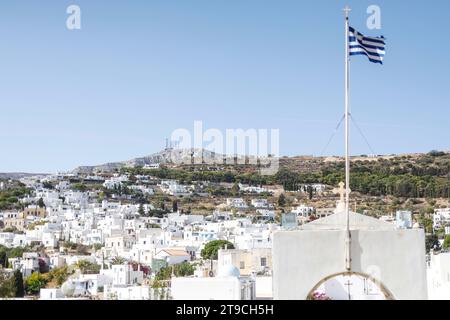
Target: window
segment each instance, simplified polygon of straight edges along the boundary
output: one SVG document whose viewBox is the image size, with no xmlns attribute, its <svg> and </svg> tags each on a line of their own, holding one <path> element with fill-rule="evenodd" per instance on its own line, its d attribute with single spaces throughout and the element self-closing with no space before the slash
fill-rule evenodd
<svg viewBox="0 0 450 320">
<path fill-rule="evenodd" d="M 240 261 L 240 269 L 245 269 L 245 261 Z"/>
<path fill-rule="evenodd" d="M 261 257 L 261 266 L 263 267 L 267 266 L 267 258 L 265 257 Z"/>
</svg>

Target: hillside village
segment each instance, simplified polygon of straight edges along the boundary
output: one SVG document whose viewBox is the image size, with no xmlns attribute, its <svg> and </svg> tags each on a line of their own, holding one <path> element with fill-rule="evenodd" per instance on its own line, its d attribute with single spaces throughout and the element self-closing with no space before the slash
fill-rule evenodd
<svg viewBox="0 0 450 320">
<path fill-rule="evenodd" d="M 111 170 L 93 169 L 50 175 L 25 175 L 21 177 L 2 178 L 0 182 L 0 296 L 4 298 L 24 297 L 28 299 L 185 299 L 194 295 L 206 299 L 272 299 L 272 239 L 275 231 L 290 229 L 333 214 L 340 197 L 339 183 L 343 179 L 341 158 L 320 158 L 296 157 L 280 159 L 281 168 L 275 176 L 259 176 L 256 166 L 240 165 L 172 165 L 168 163 L 140 163 L 136 165 L 113 166 Z M 445 250 L 450 244 L 450 153 L 431 152 L 425 155 L 412 155 L 371 158 L 364 156 L 353 159 L 352 210 L 382 220 L 399 228 L 424 228 L 427 235 L 427 251 L 441 252 L 441 257 L 446 259 Z M 444 274 L 449 267 L 444 270 L 432 270 Z M 203 289 L 192 292 L 192 286 Z M 450 286 L 448 281 L 441 286 Z"/>
</svg>

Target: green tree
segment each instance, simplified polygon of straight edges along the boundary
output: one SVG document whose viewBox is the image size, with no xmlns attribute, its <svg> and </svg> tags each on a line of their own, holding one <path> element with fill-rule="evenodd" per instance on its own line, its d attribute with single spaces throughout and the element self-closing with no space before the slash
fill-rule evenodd
<svg viewBox="0 0 450 320">
<path fill-rule="evenodd" d="M 22 272 L 18 269 L 14 271 L 13 277 L 13 281 L 15 297 L 23 297 L 24 295 L 24 282 L 22 274 Z"/>
<path fill-rule="evenodd" d="M 15 297 L 15 293 L 13 281 L 13 277 L 7 272 L 0 270 L 0 298 L 11 298 Z"/>
<path fill-rule="evenodd" d="M 283 192 L 282 195 L 281 193 L 278 199 L 278 206 L 282 207 L 285 206 L 286 202 L 286 198 Z"/>
<path fill-rule="evenodd" d="M 143 204 L 141 203 L 139 206 L 138 212 L 140 216 L 144 216 L 145 214 L 145 212 Z"/>
<path fill-rule="evenodd" d="M 1 252 L 0 250 L 0 266 L 2 266 L 2 267 L 6 268 L 8 264 L 8 258 L 6 252 L 2 250 Z"/>
<path fill-rule="evenodd" d="M 121 257 L 117 257 L 119 256 L 115 257 L 111 260 L 111 264 L 114 265 L 120 265 L 125 264 L 127 260 Z"/>
<path fill-rule="evenodd" d="M 194 274 L 195 268 L 193 265 L 186 261 L 183 262 L 175 265 L 174 268 L 174 272 L 177 277 L 184 277 L 189 276 Z"/>
<path fill-rule="evenodd" d="M 79 260 L 76 265 L 82 274 L 90 273 L 94 274 L 99 272 L 101 267 L 101 266 L 95 263 L 93 263 L 87 260 Z"/>
<path fill-rule="evenodd" d="M 218 258 L 218 250 L 220 249 L 224 249 L 225 247 L 228 249 L 234 249 L 234 244 L 226 240 L 214 240 L 212 241 L 207 243 L 202 251 L 201 250 L 201 255 L 203 259 L 208 259 L 217 260 Z"/>
<path fill-rule="evenodd" d="M 425 241 L 426 251 L 429 252 L 432 248 L 439 249 L 439 243 L 438 238 L 436 234 L 429 234 L 431 235 L 427 235 Z"/>
<path fill-rule="evenodd" d="M 447 235 L 444 240 L 442 247 L 445 249 L 448 249 L 450 246 L 450 235 Z"/>
<path fill-rule="evenodd" d="M 39 293 L 40 289 L 45 287 L 47 283 L 47 278 L 43 275 L 37 272 L 33 272 L 26 280 L 26 289 L 29 294 L 35 294 Z"/>
<path fill-rule="evenodd" d="M 39 199 L 37 204 L 40 208 L 44 208 L 45 206 L 45 204 L 43 198 L 42 197 L 40 198 Z"/>
<path fill-rule="evenodd" d="M 236 183 L 234 183 L 231 189 L 231 193 L 234 197 L 235 196 L 239 195 L 240 189 L 238 184 Z"/>
<path fill-rule="evenodd" d="M 158 272 L 155 277 L 155 280 L 158 281 L 165 280 L 169 280 L 171 277 L 172 271 L 172 267 L 170 266 L 166 266 L 168 267 L 162 267 Z"/>
<path fill-rule="evenodd" d="M 157 208 L 158 209 L 164 211 L 166 210 L 164 199 L 159 199 L 156 206 Z"/>
<path fill-rule="evenodd" d="M 24 252 L 29 251 L 32 249 L 31 247 L 27 246 L 25 247 L 17 247 L 8 249 L 7 254 L 8 258 L 13 258 L 22 257 Z"/>
<path fill-rule="evenodd" d="M 43 187 L 47 189 L 54 189 L 54 187 L 51 182 L 47 181 L 44 181 L 43 183 Z"/>
<path fill-rule="evenodd" d="M 76 183 L 72 185 L 72 189 L 78 191 L 84 192 L 87 191 L 88 187 L 83 183 Z"/>
<path fill-rule="evenodd" d="M 312 200 L 313 196 L 313 194 L 314 190 L 312 186 L 308 186 L 307 188 L 308 196 L 309 200 Z"/>
<path fill-rule="evenodd" d="M 189 276 L 194 274 L 195 269 L 194 265 L 193 265 L 186 261 L 183 262 L 172 266 L 162 267 L 160 270 L 157 274 L 155 278 L 156 281 L 164 280 L 168 280 L 171 278 L 172 272 L 173 272 L 175 276 L 180 277 L 184 277 Z"/>
<path fill-rule="evenodd" d="M 52 281 L 54 280 L 56 281 L 56 285 L 59 287 L 66 281 L 69 276 L 69 272 L 67 266 L 64 266 L 66 267 L 52 269 L 47 275 L 47 279 L 48 281 Z"/>
<path fill-rule="evenodd" d="M 178 210 L 178 203 L 176 199 L 174 199 L 172 203 L 172 212 L 177 212 Z"/>
</svg>

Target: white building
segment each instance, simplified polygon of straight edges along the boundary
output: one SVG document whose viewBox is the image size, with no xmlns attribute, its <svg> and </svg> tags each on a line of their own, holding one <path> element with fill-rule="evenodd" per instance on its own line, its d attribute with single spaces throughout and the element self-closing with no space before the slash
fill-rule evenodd
<svg viewBox="0 0 450 320">
<path fill-rule="evenodd" d="M 258 215 L 258 219 L 261 220 L 268 221 L 272 221 L 274 220 L 276 215 L 274 211 L 273 210 L 263 209 L 259 209 L 255 211 Z"/>
<path fill-rule="evenodd" d="M 128 286 L 142 284 L 143 280 L 143 272 L 139 270 L 134 270 L 132 265 L 128 264 L 123 264 L 119 265 L 112 265 L 110 269 L 104 269 L 100 271 L 100 274 L 108 277 L 112 279 L 112 286 Z"/>
<path fill-rule="evenodd" d="M 397 228 L 402 229 L 411 229 L 413 225 L 412 218 L 412 212 L 410 211 L 397 211 L 396 214 L 396 224 Z"/>
<path fill-rule="evenodd" d="M 268 192 L 272 193 L 272 192 L 265 188 L 256 186 L 248 186 L 241 184 L 238 185 L 241 192 L 259 194 L 264 192 Z"/>
<path fill-rule="evenodd" d="M 450 300 L 450 252 L 444 252 L 436 254 L 431 251 L 427 269 L 428 296 L 430 300 Z"/>
<path fill-rule="evenodd" d="M 241 198 L 228 198 L 227 197 L 226 202 L 227 207 L 239 209 L 247 209 L 248 207 L 248 206 L 245 200 Z"/>
<path fill-rule="evenodd" d="M 143 168 L 144 169 L 159 169 L 160 167 L 160 163 L 153 163 L 151 164 L 145 164 Z"/>
<path fill-rule="evenodd" d="M 177 181 L 173 180 L 162 180 L 160 184 L 161 191 L 167 194 L 175 196 L 184 196 L 188 195 L 192 193 L 189 187 L 188 186 L 179 184 Z"/>
<path fill-rule="evenodd" d="M 312 188 L 313 192 L 320 193 L 322 193 L 327 190 L 328 186 L 324 184 L 305 184 L 301 186 L 299 191 L 306 193 L 306 191 L 307 193 L 309 188 Z"/>
<path fill-rule="evenodd" d="M 168 265 L 172 265 L 181 263 L 186 261 L 186 262 L 191 260 L 191 255 L 183 248 L 166 248 L 159 250 L 154 257 L 156 258 L 154 259 L 162 260 L 166 261 Z"/>
<path fill-rule="evenodd" d="M 450 225 L 450 208 L 444 208 L 440 209 L 436 209 L 434 210 L 433 219 L 433 227 L 434 229 L 438 229 L 443 226 Z"/>
<path fill-rule="evenodd" d="M 348 247 L 346 227 L 346 213 L 342 211 L 333 215 L 302 225 L 298 230 L 288 231 L 278 231 L 274 233 L 273 254 L 273 271 L 274 299 L 291 299 L 300 300 L 309 299 L 327 280 L 347 274 L 362 276 L 366 281 L 375 280 L 383 293 L 385 299 L 394 299 L 403 300 L 416 299 L 420 300 L 427 299 L 426 267 L 425 258 L 425 237 L 423 229 L 396 229 L 395 225 L 386 223 L 370 217 L 351 212 L 349 217 L 351 241 Z M 346 289 L 349 294 L 351 289 Z"/>
<path fill-rule="evenodd" d="M 259 249 L 246 250 L 236 249 L 219 249 L 218 254 L 218 261 L 217 265 L 219 274 L 223 268 L 228 268 L 229 265 L 232 265 L 238 269 L 241 275 L 251 276 L 250 275 L 259 273 L 262 274 L 270 274 L 272 269 L 272 248 L 261 248 Z"/>
<path fill-rule="evenodd" d="M 151 188 L 147 187 L 143 185 L 133 185 L 130 187 L 132 190 L 139 191 L 145 195 L 152 195 L 154 194 L 154 190 Z"/>
<path fill-rule="evenodd" d="M 171 281 L 171 293 L 174 300 L 254 300 L 256 295 L 255 290 L 255 281 L 249 278 L 240 277 L 239 270 L 230 264 L 228 267 L 224 267 L 218 275 L 217 277 L 198 277 L 200 278 L 190 277 L 178 278 L 174 277 Z"/>
<path fill-rule="evenodd" d="M 273 205 L 269 203 L 267 199 L 252 199 L 251 201 L 251 205 L 256 208 L 265 209 L 269 208 L 273 208 Z"/>
<path fill-rule="evenodd" d="M 41 288 L 40 290 L 39 299 L 42 300 L 53 300 L 64 299 L 65 297 L 61 289 L 57 288 Z"/>
<path fill-rule="evenodd" d="M 151 300 L 151 291 L 152 289 L 148 286 L 114 286 L 106 285 L 104 289 L 104 299 L 107 300 Z"/>
<path fill-rule="evenodd" d="M 311 215 L 315 213 L 315 208 L 313 207 L 305 206 L 304 204 L 300 204 L 302 205 L 298 206 L 291 211 L 291 212 L 296 214 L 298 216 L 302 217 L 307 218 Z"/>
<path fill-rule="evenodd" d="M 123 183 L 128 181 L 128 177 L 124 175 L 120 176 L 116 175 L 117 176 L 112 177 L 104 182 L 103 185 L 105 188 L 110 189 L 115 189 L 121 187 L 122 187 Z"/>
<path fill-rule="evenodd" d="M 11 247 L 13 246 L 13 242 L 15 237 L 15 234 L 11 232 L 1 232 L 0 235 L 0 245 L 6 246 L 7 247 Z"/>
</svg>

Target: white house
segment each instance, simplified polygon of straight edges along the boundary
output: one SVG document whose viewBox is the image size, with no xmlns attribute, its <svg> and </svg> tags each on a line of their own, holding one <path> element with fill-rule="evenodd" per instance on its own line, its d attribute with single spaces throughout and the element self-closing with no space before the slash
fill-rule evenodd
<svg viewBox="0 0 450 320">
<path fill-rule="evenodd" d="M 42 300 L 53 300 L 64 299 L 65 297 L 61 289 L 59 288 L 41 288 L 40 290 L 39 299 Z"/>
<path fill-rule="evenodd" d="M 150 300 L 152 296 L 151 295 L 151 288 L 148 286 L 114 286 L 106 285 L 104 289 L 104 299 L 107 300 Z"/>
<path fill-rule="evenodd" d="M 71 298 L 75 297 L 98 296 L 101 291 L 103 291 L 104 287 L 112 283 L 112 278 L 104 274 L 83 274 L 79 273 L 70 277 L 67 281 L 62 284 L 61 290 L 64 296 Z"/>
<path fill-rule="evenodd" d="M 101 269 L 100 274 L 110 277 L 112 280 L 112 286 L 124 286 L 142 284 L 144 275 L 142 271 L 134 270 L 132 265 L 128 264 L 123 264 L 119 265 L 112 265 L 110 269 Z"/>
<path fill-rule="evenodd" d="M 15 234 L 11 232 L 1 232 L 0 235 L 0 245 L 7 246 L 5 247 L 10 247 L 13 245 L 14 237 L 15 239 Z"/>
<path fill-rule="evenodd" d="M 145 164 L 143 168 L 144 169 L 159 169 L 160 167 L 160 163 L 152 163 L 150 164 Z"/>
<path fill-rule="evenodd" d="M 402 229 L 410 229 L 413 227 L 412 216 L 412 212 L 407 210 L 401 211 L 400 210 L 396 212 L 396 224 L 397 228 Z"/>
<path fill-rule="evenodd" d="M 304 204 L 300 204 L 302 205 L 298 206 L 291 211 L 291 212 L 296 214 L 298 216 L 302 217 L 307 218 L 311 215 L 315 213 L 315 209 L 314 207 L 306 206 Z"/>
<path fill-rule="evenodd" d="M 432 251 L 427 265 L 427 273 L 428 295 L 429 299 L 434 300 L 450 300 L 450 252 L 444 252 L 436 254 Z"/>
<path fill-rule="evenodd" d="M 265 192 L 272 192 L 267 189 L 262 187 L 254 186 L 248 186 L 241 184 L 237 185 L 239 186 L 240 191 L 247 193 L 252 193 L 259 194 Z"/>
<path fill-rule="evenodd" d="M 105 180 L 105 182 L 103 184 L 104 187 L 108 189 L 113 189 L 117 188 L 122 187 L 123 183 L 128 181 L 128 177 L 124 175 L 120 176 L 116 175 L 117 176 L 112 177 L 108 180 Z"/>
<path fill-rule="evenodd" d="M 227 207 L 239 209 L 247 209 L 248 207 L 248 206 L 245 200 L 241 198 L 228 198 L 227 197 L 226 202 Z"/>
<path fill-rule="evenodd" d="M 173 180 L 163 180 L 159 185 L 161 189 L 161 191 L 170 195 L 177 196 L 183 196 L 188 195 L 192 193 L 187 186 L 179 184 L 177 181 Z"/>
<path fill-rule="evenodd" d="M 258 249 L 247 250 L 237 249 L 219 249 L 218 254 L 218 272 L 220 273 L 223 268 L 228 268 L 229 265 L 232 265 L 238 269 L 241 275 L 249 276 L 253 274 L 262 273 L 268 274 L 271 273 L 272 267 L 272 248 L 260 248 Z"/>
<path fill-rule="evenodd" d="M 191 259 L 191 255 L 183 248 L 165 248 L 158 251 L 155 256 L 155 259 L 167 261 L 168 265 L 172 265 L 181 263 L 185 261 L 190 261 Z"/>
<path fill-rule="evenodd" d="M 107 255 L 120 255 L 127 251 L 129 251 L 132 247 L 135 242 L 135 238 L 127 235 L 120 234 L 118 235 L 112 236 L 105 238 L 105 246 L 104 248 Z"/>
<path fill-rule="evenodd" d="M 194 277 L 183 277 L 181 278 L 173 277 L 171 281 L 171 293 L 174 300 L 255 300 L 255 281 L 249 278 L 240 277 L 239 270 L 235 267 L 230 265 L 223 268 L 217 277 L 202 277 L 198 278 Z"/>
<path fill-rule="evenodd" d="M 435 209 L 434 211 L 433 218 L 433 227 L 434 229 L 438 229 L 443 226 L 450 224 L 450 208 L 443 208 L 439 209 Z"/>
<path fill-rule="evenodd" d="M 259 208 L 264 209 L 273 207 L 273 205 L 269 204 L 267 199 L 252 199 L 251 201 L 251 205 L 256 208 Z"/>
<path fill-rule="evenodd" d="M 273 210 L 263 209 L 260 209 L 256 210 L 256 212 L 259 216 L 258 215 L 258 219 L 266 221 L 273 221 L 275 218 L 275 213 Z"/>
<path fill-rule="evenodd" d="M 129 187 L 131 188 L 131 189 L 136 191 L 140 191 L 142 194 L 147 195 L 153 195 L 154 193 L 154 192 L 153 188 L 150 188 L 143 185 L 133 185 Z"/>
</svg>

